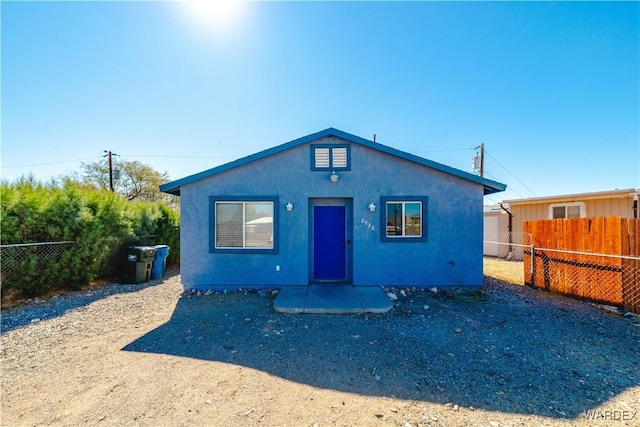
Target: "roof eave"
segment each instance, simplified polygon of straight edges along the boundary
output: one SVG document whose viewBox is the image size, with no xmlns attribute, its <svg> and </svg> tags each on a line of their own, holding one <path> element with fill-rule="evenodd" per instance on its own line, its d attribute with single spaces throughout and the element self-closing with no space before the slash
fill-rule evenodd
<svg viewBox="0 0 640 427">
<path fill-rule="evenodd" d="M 504 184 L 489 180 L 485 180 L 492 184 L 485 184 L 484 187 L 484 196 L 488 195 L 493 194 L 500 192 L 505 191 L 507 187 L 506 184 Z"/>
<path fill-rule="evenodd" d="M 634 194 L 640 193 L 640 189 L 630 188 L 629 189 L 609 190 L 596 192 L 568 194 L 549 196 L 534 197 L 528 198 L 505 200 L 504 203 L 517 204 L 529 204 L 545 202 L 562 201 L 574 199 L 594 200 L 597 199 L 609 198 L 617 196 L 620 197 L 633 197 Z"/>
<path fill-rule="evenodd" d="M 313 141 L 321 138 L 334 136 L 397 157 L 428 167 L 483 185 L 485 196 L 506 190 L 506 185 L 471 174 L 403 151 L 332 128 L 326 129 L 256 153 L 184 178 L 161 185 L 160 191 L 179 196 L 181 186 L 185 185 L 252 162 Z"/>
</svg>

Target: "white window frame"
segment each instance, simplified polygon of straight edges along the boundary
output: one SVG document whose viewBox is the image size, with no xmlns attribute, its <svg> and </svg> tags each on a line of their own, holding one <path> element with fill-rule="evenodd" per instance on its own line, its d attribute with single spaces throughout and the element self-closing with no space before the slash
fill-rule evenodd
<svg viewBox="0 0 640 427">
<path fill-rule="evenodd" d="M 550 204 L 548 208 L 548 219 L 562 219 L 560 218 L 554 218 L 553 212 L 554 208 L 561 207 L 565 207 L 565 215 L 563 218 L 567 219 L 567 211 L 569 207 L 573 207 L 578 206 L 580 210 L 580 218 L 586 218 L 586 206 L 584 202 L 570 202 L 568 203 L 558 203 Z"/>
<path fill-rule="evenodd" d="M 210 233 L 210 253 L 278 253 L 278 240 L 279 200 L 277 196 L 257 197 L 239 197 L 217 196 L 210 196 L 210 205 L 211 213 L 210 224 L 211 228 Z M 247 233 L 246 210 L 247 204 L 253 203 L 268 203 L 272 205 L 272 217 L 271 242 L 270 246 L 247 246 Z M 217 241 L 217 236 L 218 206 L 225 204 L 242 204 L 242 222 L 243 226 L 242 233 L 242 246 L 218 246 Z"/>
<path fill-rule="evenodd" d="M 425 196 L 382 196 L 380 199 L 381 212 L 380 219 L 380 234 L 382 242 L 427 242 L 427 204 L 428 198 Z M 420 213 L 420 235 L 405 235 L 406 209 L 406 204 L 418 204 Z M 401 227 L 402 235 L 387 235 L 388 204 L 399 204 L 403 207 L 400 215 L 402 223 Z"/>
</svg>

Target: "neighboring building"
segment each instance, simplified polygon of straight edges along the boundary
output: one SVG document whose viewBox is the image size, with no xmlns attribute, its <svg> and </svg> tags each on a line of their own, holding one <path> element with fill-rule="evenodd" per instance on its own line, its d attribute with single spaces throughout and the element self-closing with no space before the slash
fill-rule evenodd
<svg viewBox="0 0 640 427">
<path fill-rule="evenodd" d="M 431 287 L 444 287 L 460 285 L 481 286 L 483 281 L 482 240 L 483 196 L 505 190 L 505 185 L 334 129 L 330 128 L 247 157 L 161 186 L 162 191 L 181 196 L 181 276 L 184 289 L 279 288 L 283 286 L 341 282 L 356 285 L 381 285 Z"/>
<path fill-rule="evenodd" d="M 504 258 L 508 256 L 510 246 L 499 244 L 505 242 L 509 242 L 509 238 L 510 216 L 507 205 L 492 205 L 484 207 L 483 238 L 483 254 L 487 256 Z"/>
<path fill-rule="evenodd" d="M 523 221 L 561 218 L 584 217 L 618 216 L 628 218 L 638 217 L 638 197 L 640 190 L 636 189 L 623 189 L 588 193 L 529 198 L 504 201 L 509 205 L 509 210 L 513 216 L 513 232 L 522 233 Z"/>
</svg>

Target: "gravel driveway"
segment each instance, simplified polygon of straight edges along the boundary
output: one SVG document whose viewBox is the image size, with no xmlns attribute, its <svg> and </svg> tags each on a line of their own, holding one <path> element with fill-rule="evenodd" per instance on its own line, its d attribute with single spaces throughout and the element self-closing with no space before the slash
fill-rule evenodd
<svg viewBox="0 0 640 427">
<path fill-rule="evenodd" d="M 640 325 L 635 317 L 611 313 L 591 304 L 486 279 L 485 288 L 491 302 L 484 304 L 465 304 L 442 292 L 395 290 L 398 299 L 390 313 L 371 315 L 288 315 L 272 311 L 273 294 L 269 293 L 241 292 L 183 296 L 178 274 L 142 285 L 106 285 L 3 312 L 1 343 L 2 426 L 64 425 L 266 426 L 380 426 L 627 425 L 640 426 Z"/>
</svg>

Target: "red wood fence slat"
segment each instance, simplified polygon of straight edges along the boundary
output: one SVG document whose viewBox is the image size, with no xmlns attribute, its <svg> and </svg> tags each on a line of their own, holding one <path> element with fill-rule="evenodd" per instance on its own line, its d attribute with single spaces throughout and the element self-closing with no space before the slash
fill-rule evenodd
<svg viewBox="0 0 640 427">
<path fill-rule="evenodd" d="M 523 231 L 532 235 L 532 241 L 536 248 L 534 259 L 535 272 L 532 278 L 530 274 L 531 254 L 525 252 L 524 260 L 525 270 L 525 282 L 552 291 L 625 307 L 629 311 L 640 312 L 640 260 L 549 251 L 543 249 L 550 249 L 620 256 L 640 257 L 640 219 L 632 219 L 616 217 L 593 217 L 564 219 L 529 221 L 523 221 Z"/>
</svg>

